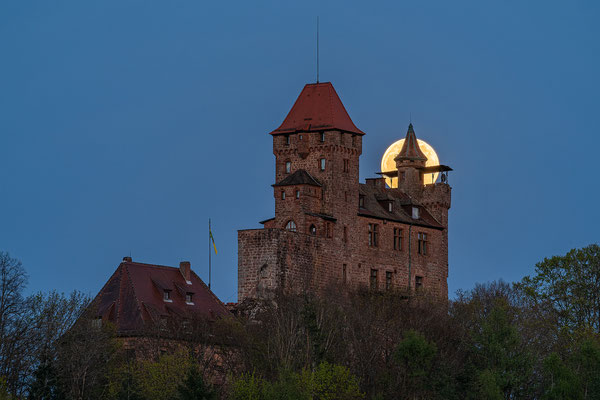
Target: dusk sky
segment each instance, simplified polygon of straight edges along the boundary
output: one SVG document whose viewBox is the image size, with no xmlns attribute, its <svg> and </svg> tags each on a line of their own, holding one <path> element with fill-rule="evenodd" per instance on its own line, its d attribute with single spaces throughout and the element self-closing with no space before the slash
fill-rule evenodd
<svg viewBox="0 0 600 400">
<path fill-rule="evenodd" d="M 255 227 L 274 214 L 274 160 L 270 132 L 281 123 L 305 84 L 315 82 L 315 17 L 320 16 L 320 80 L 332 82 L 355 125 L 365 133 L 360 167 L 361 182 L 380 170 L 380 159 L 389 144 L 404 137 L 411 117 L 417 136 L 434 146 L 442 163 L 451 166 L 452 206 L 449 215 L 449 294 L 492 280 L 516 281 L 533 272 L 536 261 L 597 242 L 600 217 L 597 155 L 600 147 L 600 9 L 599 1 L 472 1 L 316 2 L 247 1 L 243 2 L 171 1 L 1 1 L 0 5 L 0 249 L 21 260 L 30 276 L 28 292 L 77 289 L 94 296 L 126 255 L 136 261 L 174 266 L 186 259 L 206 282 L 208 277 L 207 221 L 211 217 L 218 255 L 213 255 L 213 289 L 223 302 L 237 301 L 237 230 Z"/>
</svg>

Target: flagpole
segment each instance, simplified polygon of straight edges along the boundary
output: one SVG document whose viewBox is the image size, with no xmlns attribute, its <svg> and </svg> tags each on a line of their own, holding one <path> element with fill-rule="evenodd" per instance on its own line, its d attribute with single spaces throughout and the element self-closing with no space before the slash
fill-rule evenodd
<svg viewBox="0 0 600 400">
<path fill-rule="evenodd" d="M 210 290 L 211 286 L 211 221 L 209 217 L 209 228 L 208 243 L 209 263 L 209 280 L 208 287 Z"/>
</svg>

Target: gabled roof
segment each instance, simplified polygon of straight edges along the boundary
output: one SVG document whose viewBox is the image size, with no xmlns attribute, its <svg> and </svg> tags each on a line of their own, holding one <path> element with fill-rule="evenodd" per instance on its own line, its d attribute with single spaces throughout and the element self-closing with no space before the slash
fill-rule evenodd
<svg viewBox="0 0 600 400">
<path fill-rule="evenodd" d="M 382 189 L 366 184 L 359 184 L 359 194 L 364 196 L 364 207 L 358 209 L 358 215 L 361 216 L 381 219 L 437 229 L 444 229 L 444 227 L 431 215 L 427 209 L 413 200 L 410 196 L 398 189 Z M 417 206 L 420 208 L 419 219 L 412 219 L 412 206 Z M 391 201 L 394 205 L 391 212 L 379 202 Z"/>
<path fill-rule="evenodd" d="M 402 148 L 399 153 L 395 158 L 395 161 L 404 159 L 411 160 L 426 161 L 427 157 L 423 153 L 420 148 L 413 128 L 412 123 L 410 123 L 408 129 L 406 137 Z"/>
<path fill-rule="evenodd" d="M 330 82 L 323 83 L 306 84 L 284 121 L 277 129 L 271 132 L 273 135 L 298 132 L 309 132 L 331 130 L 336 130 L 363 135 L 365 134 L 355 126 L 335 90 Z"/>
<path fill-rule="evenodd" d="M 141 333 L 147 323 L 155 322 L 162 317 L 176 316 L 181 317 L 202 317 L 210 319 L 215 319 L 229 314 L 228 310 L 199 277 L 191 270 L 190 277 L 191 284 L 187 284 L 179 268 L 126 261 L 123 261 L 96 297 L 92 303 L 98 316 L 115 324 L 118 334 L 123 335 Z M 169 290 L 171 302 L 167 302 L 163 300 L 164 290 Z M 192 293 L 193 305 L 186 303 L 186 293 Z"/>
<path fill-rule="evenodd" d="M 305 184 L 315 186 L 323 186 L 306 171 L 302 169 L 299 169 L 279 182 L 271 186 L 275 187 L 280 186 L 287 186 Z"/>
</svg>

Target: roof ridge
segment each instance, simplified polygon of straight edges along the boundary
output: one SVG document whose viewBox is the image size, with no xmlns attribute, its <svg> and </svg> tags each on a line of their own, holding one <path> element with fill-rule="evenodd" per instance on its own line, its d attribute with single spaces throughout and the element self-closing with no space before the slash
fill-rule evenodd
<svg viewBox="0 0 600 400">
<path fill-rule="evenodd" d="M 131 285 L 132 290 L 136 305 L 138 309 L 140 317 L 142 324 L 144 323 L 143 318 L 143 311 L 140 304 L 144 302 L 140 301 L 137 295 L 137 291 L 134 284 L 133 280 L 132 280 L 130 275 L 129 268 L 127 268 L 127 276 Z"/>
</svg>

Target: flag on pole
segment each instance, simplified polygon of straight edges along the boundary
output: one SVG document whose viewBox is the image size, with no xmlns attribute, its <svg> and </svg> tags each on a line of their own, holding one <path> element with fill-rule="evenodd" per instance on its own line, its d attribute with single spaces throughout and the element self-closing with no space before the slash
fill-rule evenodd
<svg viewBox="0 0 600 400">
<path fill-rule="evenodd" d="M 217 253 L 217 251 L 213 235 L 212 236 L 212 232 L 209 227 L 209 232 L 210 238 L 212 242 L 215 253 L 216 255 Z"/>
</svg>

